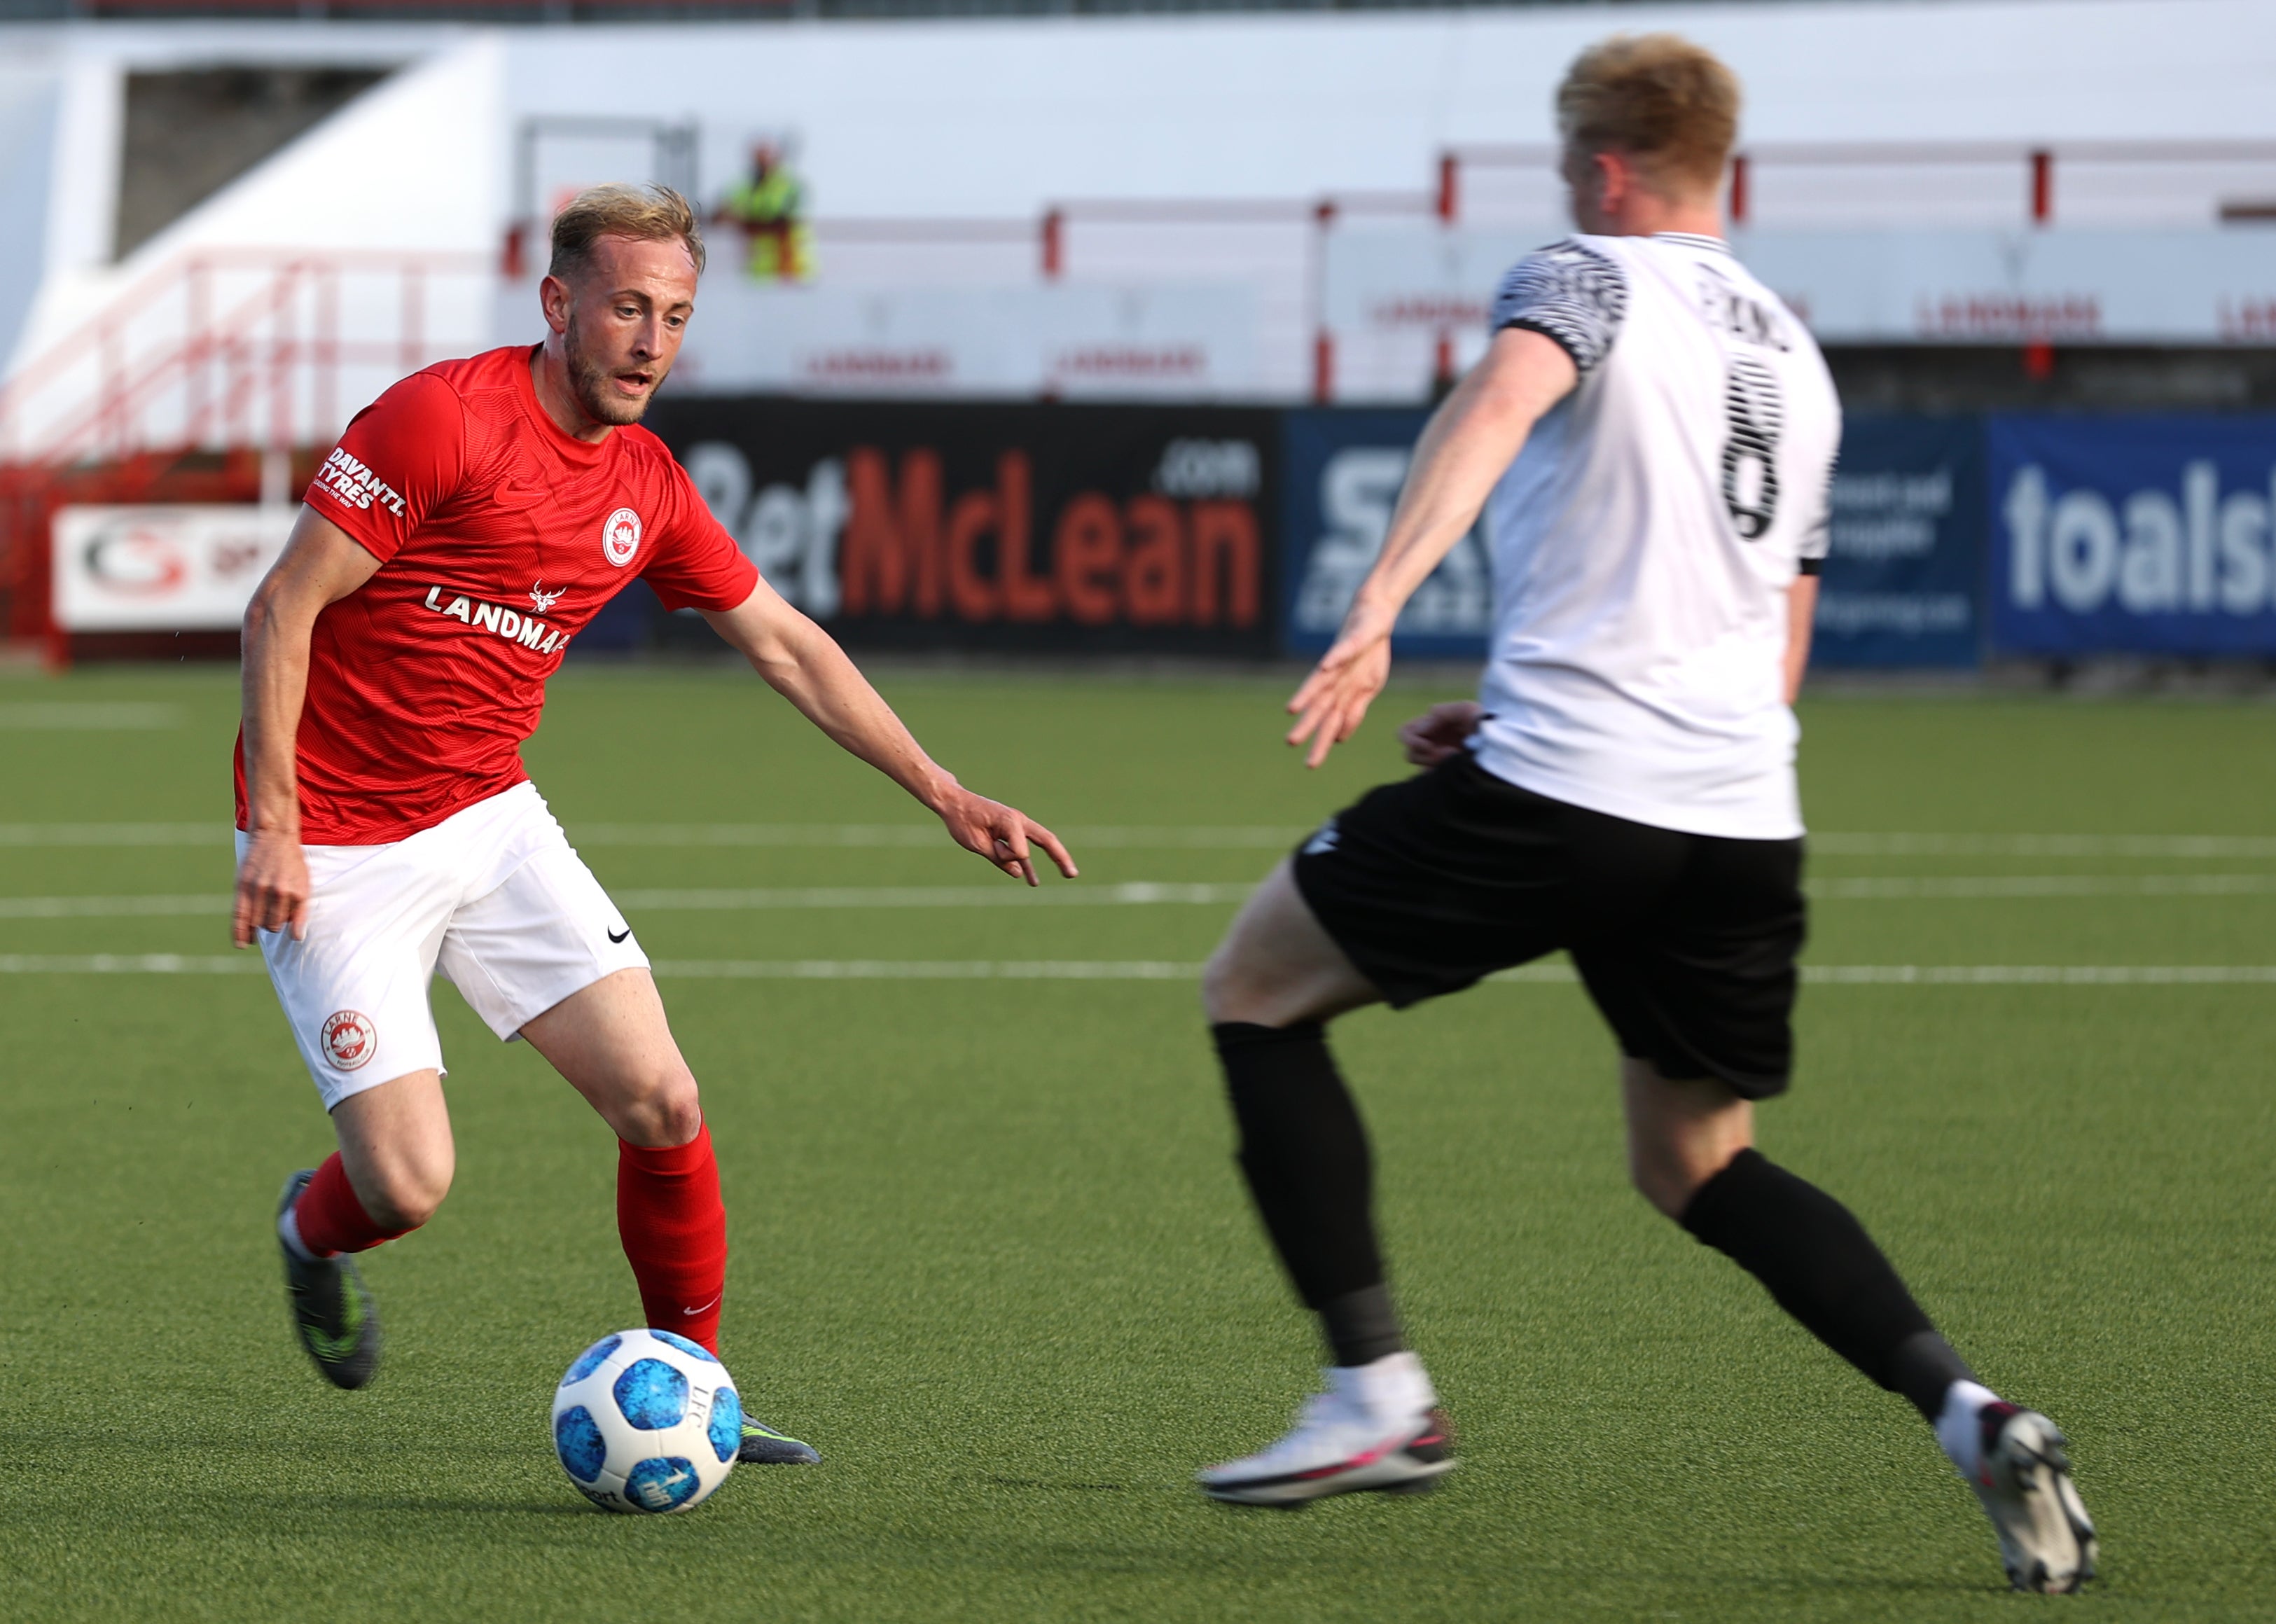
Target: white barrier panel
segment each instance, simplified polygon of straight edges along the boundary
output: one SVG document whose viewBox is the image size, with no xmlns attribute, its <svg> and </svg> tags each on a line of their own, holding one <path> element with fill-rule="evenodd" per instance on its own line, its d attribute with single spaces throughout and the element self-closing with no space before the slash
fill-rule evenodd
<svg viewBox="0 0 2276 1624">
<path fill-rule="evenodd" d="M 1980 342 L 2047 341 L 2212 345 L 2276 343 L 2276 231 L 2251 226 L 2225 229 L 2151 231 L 2025 230 L 1991 232 L 1752 233 L 1736 245 L 1756 273 L 1789 300 L 1821 338 L 1848 341 Z"/>
<path fill-rule="evenodd" d="M 1081 284 L 1001 287 L 760 287 L 716 273 L 703 285 L 674 378 L 674 386 L 707 393 L 778 392 L 867 395 L 1057 397 L 1095 399 L 1251 398 L 1258 393 L 1256 292 L 1239 285 L 1158 285 L 1142 288 Z M 542 333 L 533 283 L 502 287 L 497 332 L 500 343 L 535 341 Z"/>
<path fill-rule="evenodd" d="M 147 505 L 67 506 L 57 511 L 52 527 L 52 613 L 57 626 L 72 632 L 234 630 L 239 625 L 254 588 L 282 551 L 298 513 L 295 506 Z"/>
<path fill-rule="evenodd" d="M 1821 341 L 1839 343 L 2013 343 L 2030 341 L 2174 345 L 2276 345 L 2276 229 L 2242 226 L 2219 229 L 1842 231 L 1738 231 L 1733 239 L 1738 256 L 1801 314 Z M 1324 305 L 1327 325 L 1341 338 L 1409 336 L 1417 345 L 1477 329 L 1502 270 L 1555 232 L 1549 230 L 1469 230 L 1411 226 L 1341 231 L 1327 239 Z"/>
</svg>

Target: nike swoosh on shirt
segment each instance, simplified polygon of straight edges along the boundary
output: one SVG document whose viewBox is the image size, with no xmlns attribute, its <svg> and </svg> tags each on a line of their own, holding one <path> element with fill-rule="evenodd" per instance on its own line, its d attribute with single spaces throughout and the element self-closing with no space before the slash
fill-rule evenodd
<svg viewBox="0 0 2276 1624">
<path fill-rule="evenodd" d="M 631 927 L 626 927 L 621 933 L 614 932 L 604 932 L 612 945 L 621 944 L 632 935 Z"/>
</svg>

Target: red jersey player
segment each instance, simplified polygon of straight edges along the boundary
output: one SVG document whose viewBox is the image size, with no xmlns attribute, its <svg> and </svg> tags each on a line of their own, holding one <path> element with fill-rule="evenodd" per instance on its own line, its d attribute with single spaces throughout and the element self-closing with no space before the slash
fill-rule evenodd
<svg viewBox="0 0 2276 1624">
<path fill-rule="evenodd" d="M 277 1220 L 294 1322 L 318 1370 L 340 1387 L 361 1387 L 377 1369 L 380 1324 L 352 1256 L 420 1226 L 436 1211 L 452 1178 L 454 1154 L 427 985 L 439 968 L 501 1039 L 525 1038 L 591 1104 L 619 1137 L 618 1221 L 648 1321 L 716 1352 L 727 1245 L 717 1172 L 694 1078 L 677 1049 L 641 949 L 526 776 L 518 747 L 537 726 L 544 681 L 602 604 L 640 576 L 671 606 L 694 606 L 813 723 L 937 813 L 953 840 L 1033 885 L 1032 840 L 1071 878 L 1076 869 L 1058 839 L 1020 812 L 967 791 L 924 752 L 831 638 L 773 592 L 717 522 L 665 447 L 636 422 L 672 364 L 692 312 L 704 253 L 694 213 L 670 190 L 607 186 L 580 194 L 554 221 L 543 344 L 441 364 L 401 381 L 356 417 L 311 486 L 289 547 L 257 592 L 245 620 L 234 940 L 260 945 L 300 1050 L 337 1130 L 338 1152 L 287 1181 Z M 747 1421 L 743 1460 L 812 1461 L 808 1446 Z"/>
</svg>

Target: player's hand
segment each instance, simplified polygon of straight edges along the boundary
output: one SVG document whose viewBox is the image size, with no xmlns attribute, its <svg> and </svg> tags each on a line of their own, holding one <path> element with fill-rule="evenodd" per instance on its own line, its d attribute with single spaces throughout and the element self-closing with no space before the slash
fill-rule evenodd
<svg viewBox="0 0 2276 1624">
<path fill-rule="evenodd" d="M 1286 738 L 1291 747 L 1310 742 L 1305 765 L 1316 769 L 1324 763 L 1333 746 L 1352 736 L 1387 679 L 1391 663 L 1390 639 L 1396 615 L 1354 606 L 1336 641 L 1286 704 L 1286 710 L 1299 718 Z"/>
<path fill-rule="evenodd" d="M 1473 700 L 1439 703 L 1401 726 L 1398 735 L 1408 763 L 1430 768 L 1459 753 L 1484 716 L 1481 705 Z"/>
<path fill-rule="evenodd" d="M 308 920 L 310 884 L 304 854 L 299 840 L 273 833 L 253 835 L 238 870 L 231 927 L 232 942 L 240 948 L 253 945 L 257 931 L 290 928 L 294 940 L 305 939 Z"/>
<path fill-rule="evenodd" d="M 1034 887 L 1038 882 L 1029 843 L 1049 854 L 1064 877 L 1075 878 L 1080 871 L 1064 846 L 1051 831 L 1018 810 L 959 787 L 952 789 L 937 810 L 952 837 L 962 846 L 985 858 L 1004 872 Z"/>
</svg>

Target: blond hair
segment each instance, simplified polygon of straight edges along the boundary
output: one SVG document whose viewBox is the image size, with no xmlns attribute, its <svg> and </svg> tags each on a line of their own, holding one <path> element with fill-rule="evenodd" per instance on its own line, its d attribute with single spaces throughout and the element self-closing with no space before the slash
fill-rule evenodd
<svg viewBox="0 0 2276 1624">
<path fill-rule="evenodd" d="M 1741 95 L 1736 78 L 1724 64 L 1704 49 L 1671 33 L 1613 36 L 1586 49 L 1574 61 L 1556 94 L 1556 114 L 1568 163 L 1582 163 L 1600 152 L 1616 151 L 1635 161 L 1646 183 L 1656 190 L 1689 192 L 1716 187 L 1736 136 Z"/>
<path fill-rule="evenodd" d="M 589 265 L 595 243 L 603 236 L 621 236 L 648 241 L 680 240 L 687 247 L 699 276 L 706 265 L 706 253 L 698 217 L 687 198 L 669 186 L 612 183 L 590 187 L 576 194 L 554 218 L 551 228 L 551 255 L 548 274 L 564 280 Z"/>
</svg>

